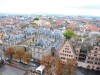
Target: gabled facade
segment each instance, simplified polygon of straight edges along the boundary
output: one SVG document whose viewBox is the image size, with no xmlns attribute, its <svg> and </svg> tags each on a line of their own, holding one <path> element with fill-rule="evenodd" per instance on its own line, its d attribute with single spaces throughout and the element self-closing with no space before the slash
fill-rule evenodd
<svg viewBox="0 0 100 75">
<path fill-rule="evenodd" d="M 59 52 L 59 57 L 63 60 L 61 61 L 66 62 L 68 58 L 73 59 L 71 58 L 76 58 L 75 52 L 74 52 L 73 48 L 70 43 L 71 43 L 71 42 L 67 40 L 62 48 Z"/>
</svg>

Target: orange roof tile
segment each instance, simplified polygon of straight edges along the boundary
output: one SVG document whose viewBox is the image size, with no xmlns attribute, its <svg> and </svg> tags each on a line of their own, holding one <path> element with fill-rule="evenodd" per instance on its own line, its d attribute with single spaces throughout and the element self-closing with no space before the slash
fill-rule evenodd
<svg viewBox="0 0 100 75">
<path fill-rule="evenodd" d="M 99 31 L 100 30 L 99 27 L 91 25 L 88 25 L 84 27 L 88 30 Z"/>
</svg>

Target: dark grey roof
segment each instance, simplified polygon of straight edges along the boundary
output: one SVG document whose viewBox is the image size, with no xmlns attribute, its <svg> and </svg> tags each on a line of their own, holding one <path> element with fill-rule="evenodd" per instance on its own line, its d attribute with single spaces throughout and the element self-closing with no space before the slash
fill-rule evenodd
<svg viewBox="0 0 100 75">
<path fill-rule="evenodd" d="M 34 42 L 34 46 L 33 44 L 34 47 L 39 47 L 45 49 L 51 44 L 51 42 L 46 40 L 47 39 L 42 38 L 38 41 L 40 42 Z"/>
<path fill-rule="evenodd" d="M 46 40 L 42 38 L 41 38 L 38 44 L 38 45 L 43 46 L 47 45 L 46 44 Z"/>
<path fill-rule="evenodd" d="M 86 46 L 82 46 L 81 49 L 83 51 L 88 51 L 88 47 Z"/>
<path fill-rule="evenodd" d="M 98 45 L 100 45 L 100 41 L 98 41 Z"/>
<path fill-rule="evenodd" d="M 26 28 L 23 32 L 26 34 L 31 34 L 31 35 L 36 32 L 36 29 L 29 27 L 31 28 Z"/>
<path fill-rule="evenodd" d="M 10 33 L 9 36 L 3 36 L 3 40 L 7 41 L 5 40 L 11 41 L 9 42 L 15 41 L 16 38 L 16 40 L 19 39 L 24 38 L 26 36 L 23 34 L 14 35 Z"/>
<path fill-rule="evenodd" d="M 57 40 L 54 44 L 52 48 L 52 50 L 57 50 L 61 44 L 61 41 L 59 40 Z"/>
<path fill-rule="evenodd" d="M 56 30 L 50 34 L 49 37 L 55 39 L 56 38 L 60 38 L 64 37 L 62 33 L 58 30 Z"/>
</svg>

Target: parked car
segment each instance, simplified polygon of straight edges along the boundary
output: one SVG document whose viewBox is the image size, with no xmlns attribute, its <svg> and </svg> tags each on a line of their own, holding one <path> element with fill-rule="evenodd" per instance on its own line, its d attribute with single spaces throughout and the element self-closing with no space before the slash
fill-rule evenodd
<svg viewBox="0 0 100 75">
<path fill-rule="evenodd" d="M 27 65 L 28 63 L 27 62 L 23 62 L 23 64 Z"/>
<path fill-rule="evenodd" d="M 10 58 L 5 58 L 6 61 L 10 60 L 8 59 Z"/>
<path fill-rule="evenodd" d="M 36 63 L 30 63 L 30 66 L 34 67 L 38 67 L 39 65 Z"/>
<path fill-rule="evenodd" d="M 31 59 L 31 62 L 34 62 L 35 59 Z"/>
<path fill-rule="evenodd" d="M 35 59 L 33 62 L 38 63 L 39 61 Z"/>
<path fill-rule="evenodd" d="M 36 67 L 38 66 L 34 63 L 33 64 L 29 64 L 31 65 L 29 66 Z"/>
<path fill-rule="evenodd" d="M 19 60 L 14 60 L 19 63 L 21 61 Z"/>
</svg>

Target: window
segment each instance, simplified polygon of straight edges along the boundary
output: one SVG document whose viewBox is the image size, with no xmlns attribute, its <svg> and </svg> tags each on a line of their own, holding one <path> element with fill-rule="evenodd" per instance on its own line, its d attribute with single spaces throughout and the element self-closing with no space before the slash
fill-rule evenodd
<svg viewBox="0 0 100 75">
<path fill-rule="evenodd" d="M 96 53 L 97 53 L 97 51 L 93 52 Z"/>
<path fill-rule="evenodd" d="M 93 63 L 97 65 L 97 62 Z"/>
<path fill-rule="evenodd" d="M 61 59 L 66 59 L 63 57 L 61 57 Z"/>
<path fill-rule="evenodd" d="M 87 61 L 87 63 L 89 63 L 93 64 L 93 62 L 91 61 Z"/>
<path fill-rule="evenodd" d="M 65 55 L 66 57 L 66 54 Z"/>
<path fill-rule="evenodd" d="M 73 55 L 70 56 L 73 57 Z"/>
<path fill-rule="evenodd" d="M 69 50 L 69 48 L 66 49 Z"/>
<path fill-rule="evenodd" d="M 69 48 L 64 48 L 67 50 L 69 50 Z"/>
<path fill-rule="evenodd" d="M 100 63 L 97 64 L 100 65 Z"/>
<path fill-rule="evenodd" d="M 97 56 L 95 53 L 94 56 Z"/>
<path fill-rule="evenodd" d="M 63 51 L 64 53 L 64 50 Z"/>
<path fill-rule="evenodd" d="M 90 57 L 87 58 L 90 59 Z"/>
<path fill-rule="evenodd" d="M 91 59 L 92 60 L 94 60 L 93 56 Z"/>
<path fill-rule="evenodd" d="M 66 47 L 70 47 L 68 46 L 66 45 Z"/>
<path fill-rule="evenodd" d="M 69 56 L 70 58 L 70 55 Z"/>
<path fill-rule="evenodd" d="M 88 65 L 87 68 L 90 68 L 90 65 Z"/>
<path fill-rule="evenodd" d="M 66 52 L 66 51 L 65 50 L 65 52 Z"/>
<path fill-rule="evenodd" d="M 62 55 L 62 53 L 59 54 Z"/>
<path fill-rule="evenodd" d="M 98 58 L 95 58 L 95 60 L 98 60 Z"/>
</svg>

